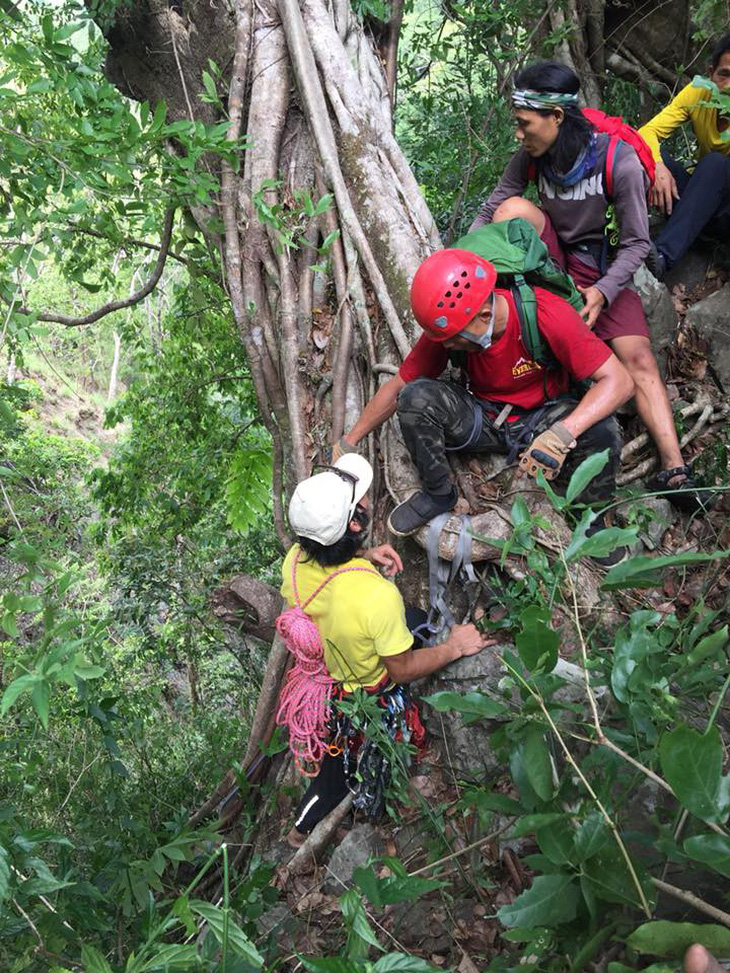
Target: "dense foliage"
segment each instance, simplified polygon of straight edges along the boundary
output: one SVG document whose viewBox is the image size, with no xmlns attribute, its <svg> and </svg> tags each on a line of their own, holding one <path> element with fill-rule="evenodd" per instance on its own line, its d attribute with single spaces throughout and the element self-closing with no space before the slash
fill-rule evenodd
<svg viewBox="0 0 730 973">
<path fill-rule="evenodd" d="M 251 792 L 239 766 L 263 665 L 263 650 L 220 624 L 210 610 L 211 592 L 239 571 L 275 584 L 281 553 L 271 522 L 271 444 L 257 411 L 248 364 L 232 319 L 217 255 L 188 210 L 204 211 L 215 227 L 219 185 L 206 160 L 222 157 L 237 165 L 236 144 L 225 141 L 227 123 L 167 122 L 165 105 L 132 104 L 104 76 L 101 25 L 112 22 L 115 2 L 89 5 L 32 3 L 0 5 L 0 298 L 3 306 L 0 345 L 8 378 L 0 383 L 0 964 L 2 969 L 138 973 L 161 970 L 242 971 L 285 968 L 276 933 L 266 937 L 255 921 L 277 901 L 272 867 L 254 857 L 246 871 L 233 871 L 231 849 L 210 830 L 189 827 L 189 815 L 232 765 L 243 806 L 237 838 L 243 848 L 253 841 L 262 802 Z M 530 574 L 504 591 L 501 628 L 515 636 L 516 651 L 503 653 L 508 674 L 492 695 L 432 696 L 435 709 L 491 721 L 493 743 L 511 774 L 513 797 L 476 784 L 463 788 L 457 813 L 486 830 L 508 819 L 512 838 L 534 834 L 538 850 L 524 861 L 535 875 L 531 887 L 499 911 L 505 950 L 489 969 L 557 971 L 586 969 L 608 941 L 629 943 L 609 973 L 641 968 L 641 956 L 677 958 L 689 937 L 730 953 L 727 930 L 642 924 L 656 897 L 654 876 L 666 863 L 730 876 L 730 794 L 720 727 L 730 675 L 725 618 L 705 605 L 713 566 L 691 611 L 662 613 L 633 605 L 616 631 L 591 633 L 586 693 L 566 700 L 549 613 L 578 558 L 636 537 L 635 527 L 586 537 L 587 518 L 581 510 L 570 544 L 555 561 L 535 539 L 539 524 L 518 500 L 512 509 L 513 551 L 525 557 Z M 533 38 L 524 25 L 539 23 L 544 5 L 522 0 L 507 4 L 411 3 L 401 50 L 398 134 L 443 232 L 458 235 L 515 147 L 502 93 Z M 398 860 L 387 860 L 388 873 L 364 867 L 341 902 L 341 954 L 300 960 L 313 973 L 427 973 L 431 962 L 382 945 L 372 910 L 434 894 L 450 899 L 450 878 L 412 876 Z M 717 551 L 648 563 L 636 559 L 607 577 L 606 591 L 658 584 L 662 567 L 686 569 L 721 563 Z M 88 326 L 40 320 L 61 315 L 77 319 L 139 290 L 168 243 L 171 251 L 157 287 L 141 301 Z M 263 212 L 259 214 L 294 247 L 293 218 L 326 203 L 298 199 L 285 215 Z M 449 853 L 444 808 L 427 809 L 433 859 Z M 218 104 L 225 89 L 219 66 L 210 62 L 202 78 L 208 102 Z M 615 110 L 635 111 L 637 91 L 616 82 L 608 90 Z M 645 789 L 647 814 L 626 822 L 629 795 Z M 384 19 L 387 4 L 355 4 L 362 17 Z M 472 864 L 471 882 L 488 889 L 494 876 Z M 561 33 L 542 31 L 542 51 L 554 51 Z M 120 353 L 116 391 L 109 381 L 115 347 Z M 717 4 L 703 3 L 699 19 L 714 17 Z M 262 807 L 271 809 L 278 796 L 266 790 Z M 168 213 L 171 241 L 159 232 Z M 601 706 L 587 712 L 586 694 Z"/>
</svg>

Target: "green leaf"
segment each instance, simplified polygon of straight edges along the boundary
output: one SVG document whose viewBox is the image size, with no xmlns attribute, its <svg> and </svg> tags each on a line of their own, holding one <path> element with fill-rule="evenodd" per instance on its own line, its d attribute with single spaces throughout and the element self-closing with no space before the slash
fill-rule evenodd
<svg viewBox="0 0 730 973">
<path fill-rule="evenodd" d="M 464 805 L 476 808 L 481 811 L 492 811 L 510 816 L 514 816 L 524 814 L 524 809 L 519 802 L 503 794 L 493 793 L 477 789 L 472 789 L 465 793 L 462 799 Z"/>
<path fill-rule="evenodd" d="M 30 691 L 38 680 L 38 676 L 33 673 L 22 675 L 11 682 L 7 687 L 3 695 L 0 707 L 0 714 L 4 715 L 10 708 L 21 694 Z"/>
<path fill-rule="evenodd" d="M 422 699 L 440 713 L 453 710 L 462 715 L 466 723 L 470 723 L 480 719 L 491 719 L 499 717 L 508 712 L 507 708 L 503 703 L 494 700 L 483 693 L 476 691 L 461 694 L 450 691 L 442 691 Z"/>
<path fill-rule="evenodd" d="M 353 935 L 363 942 L 380 950 L 383 950 L 368 921 L 359 892 L 356 888 L 350 888 L 340 898 L 340 906 L 344 920 Z"/>
<path fill-rule="evenodd" d="M 693 665 L 697 665 L 709 658 L 716 656 L 724 649 L 728 641 L 728 626 L 726 623 L 723 627 L 701 639 L 688 655 L 687 660 L 688 664 Z"/>
<path fill-rule="evenodd" d="M 19 631 L 15 615 L 8 612 L 0 618 L 0 627 L 4 630 L 6 634 L 13 638 L 19 638 Z"/>
<path fill-rule="evenodd" d="M 544 801 L 551 800 L 554 794 L 553 768 L 550 755 L 543 731 L 539 726 L 531 726 L 528 731 L 520 750 L 526 774 L 529 782 L 537 795 Z"/>
<path fill-rule="evenodd" d="M 575 852 L 579 861 L 585 861 L 602 850 L 611 838 L 608 829 L 600 812 L 594 810 L 589 813 L 579 826 L 576 832 L 574 843 Z"/>
<path fill-rule="evenodd" d="M 40 719 L 44 729 L 48 729 L 50 696 L 50 684 L 45 680 L 37 680 L 32 690 L 31 699 L 36 712 Z"/>
<path fill-rule="evenodd" d="M 615 566 L 608 571 L 601 585 L 603 589 L 612 590 L 628 587 L 648 588 L 660 584 L 661 572 L 666 568 L 714 562 L 721 558 L 730 557 L 730 551 L 715 551 L 711 553 L 687 552 L 682 554 L 657 557 L 636 557 Z"/>
<path fill-rule="evenodd" d="M 9 891 L 11 871 L 10 870 L 10 857 L 5 847 L 0 844 L 0 906 L 7 897 Z"/>
<path fill-rule="evenodd" d="M 521 816 L 510 832 L 511 836 L 516 838 L 535 833 L 538 828 L 545 827 L 558 821 L 563 820 L 566 816 L 564 812 L 546 812 L 542 813 L 526 814 Z"/>
<path fill-rule="evenodd" d="M 613 842 L 582 864 L 583 878 L 597 897 L 605 901 L 636 907 L 640 906 L 639 894 L 623 856 Z M 639 864 L 632 859 L 633 866 L 647 900 L 651 902 L 654 894 L 652 885 Z"/>
<path fill-rule="evenodd" d="M 609 460 L 609 450 L 607 449 L 601 452 L 588 457 L 576 468 L 571 477 L 565 492 L 565 498 L 568 503 L 572 503 L 604 468 Z"/>
<path fill-rule="evenodd" d="M 437 968 L 428 963 L 424 960 L 417 957 L 398 953 L 392 953 L 382 957 L 373 965 L 373 973 L 438 973 Z"/>
<path fill-rule="evenodd" d="M 569 864 L 575 862 L 574 839 L 575 832 L 571 822 L 563 815 L 562 818 L 540 827 L 536 831 L 536 838 L 541 851 L 555 864 Z"/>
<path fill-rule="evenodd" d="M 75 676 L 83 680 L 90 680 L 99 678 L 105 674 L 106 670 L 103 666 L 87 663 L 75 666 L 73 671 Z"/>
<path fill-rule="evenodd" d="M 328 957 L 320 959 L 300 957 L 300 960 L 305 969 L 311 973 L 361 973 L 362 969 L 361 966 L 341 957 Z"/>
<path fill-rule="evenodd" d="M 229 916 L 226 931 L 229 945 L 236 954 L 243 957 L 248 963 L 258 969 L 263 966 L 264 959 L 240 927 Z M 196 900 L 190 903 L 190 909 L 205 919 L 218 942 L 222 943 L 224 939 L 224 914 L 222 910 L 209 903 Z"/>
<path fill-rule="evenodd" d="M 83 945 L 81 951 L 81 961 L 83 965 L 85 973 L 113 973 L 112 968 L 107 961 L 101 952 L 94 947 L 89 945 Z"/>
<path fill-rule="evenodd" d="M 587 530 L 598 516 L 588 508 L 583 514 L 580 521 L 573 532 L 570 543 L 565 551 L 565 559 L 569 562 L 576 560 L 581 557 L 592 556 L 605 557 L 618 547 L 632 544 L 636 542 L 638 535 L 637 529 L 627 529 L 611 527 L 600 530 L 588 537 Z"/>
<path fill-rule="evenodd" d="M 575 918 L 580 894 L 572 875 L 560 874 L 539 876 L 535 879 L 531 888 L 520 894 L 511 905 L 504 906 L 498 910 L 497 914 L 501 922 L 507 927 L 520 926 L 530 927 L 537 926 L 551 926 L 569 922 Z"/>
<path fill-rule="evenodd" d="M 524 609 L 520 615 L 522 629 L 516 638 L 516 645 L 521 661 L 530 672 L 551 672 L 557 663 L 560 639 L 558 633 L 554 631 L 550 625 L 550 613 L 548 608 L 536 605 L 531 605 Z"/>
<path fill-rule="evenodd" d="M 719 925 L 661 920 L 643 923 L 627 938 L 627 943 L 635 952 L 670 958 L 680 958 L 692 944 L 699 943 L 715 955 L 724 956 L 730 955 L 730 929 Z"/>
<path fill-rule="evenodd" d="M 727 817 L 730 807 L 727 790 L 721 775 L 723 758 L 723 747 L 718 729 L 714 725 L 704 735 L 686 725 L 681 725 L 662 736 L 659 748 L 660 761 L 664 777 L 684 807 L 702 819 L 714 823 L 722 823 Z"/>
<path fill-rule="evenodd" d="M 722 875 L 730 877 L 730 838 L 717 834 L 708 834 L 691 837 L 685 841 L 683 847 L 686 854 L 695 861 L 701 862 Z"/>
<path fill-rule="evenodd" d="M 444 887 L 445 883 L 436 879 L 428 879 L 417 876 L 405 876 L 393 875 L 379 880 L 375 875 L 372 866 L 357 868 L 353 875 L 353 881 L 374 907 L 379 908 L 387 905 L 405 901 L 415 901 L 421 896 L 440 888 Z"/>
</svg>

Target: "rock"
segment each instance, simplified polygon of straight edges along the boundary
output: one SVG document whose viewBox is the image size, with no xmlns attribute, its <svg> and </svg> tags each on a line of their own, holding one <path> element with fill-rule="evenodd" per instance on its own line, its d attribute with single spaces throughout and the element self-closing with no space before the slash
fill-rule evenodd
<svg viewBox="0 0 730 973">
<path fill-rule="evenodd" d="M 263 936 L 272 936 L 272 940 L 276 943 L 278 947 L 288 951 L 294 948 L 293 928 L 294 924 L 294 916 L 285 903 L 279 903 L 262 914 L 258 920 L 258 926 Z"/>
<path fill-rule="evenodd" d="M 490 736 L 499 722 L 495 720 L 481 721 L 466 726 L 458 713 L 452 712 L 441 714 L 424 705 L 424 716 L 429 732 L 444 743 L 443 756 L 445 764 L 456 776 L 482 779 L 498 772 L 503 766 L 490 744 Z M 507 672 L 501 661 L 501 654 L 506 646 L 495 646 L 474 656 L 460 659 L 438 672 L 430 681 L 424 694 L 430 694 L 441 691 L 454 691 L 462 694 L 477 690 L 501 700 L 502 696 L 498 691 L 498 684 Z"/>
<path fill-rule="evenodd" d="M 434 902 L 422 899 L 415 902 L 406 902 L 395 904 L 387 909 L 388 924 L 397 940 L 409 949 L 417 949 L 428 954 L 447 954 L 453 946 L 453 926 L 449 923 L 443 910 L 438 908 Z"/>
<path fill-rule="evenodd" d="M 638 521 L 641 526 L 639 537 L 645 547 L 651 550 L 656 550 L 661 544 L 665 531 L 676 522 L 679 516 L 668 500 L 661 497 L 644 498 L 639 502 L 638 515 Z M 622 517 L 623 522 L 626 523 L 626 518 Z"/>
<path fill-rule="evenodd" d="M 327 867 L 327 875 L 323 887 L 326 894 L 341 895 L 349 887 L 355 869 L 365 865 L 373 858 L 384 853 L 384 845 L 375 827 L 371 824 L 366 823 L 358 825 L 351 830 L 335 850 Z"/>
<path fill-rule="evenodd" d="M 730 283 L 726 283 L 721 289 L 689 308 L 685 317 L 685 323 L 694 327 L 700 337 L 708 341 L 710 347 L 707 356 L 713 370 L 713 374 L 721 384 L 725 392 L 730 391 L 730 343 L 727 338 L 730 333 Z"/>
<path fill-rule="evenodd" d="M 693 247 L 664 277 L 664 283 L 670 291 L 676 284 L 683 284 L 685 292 L 689 292 L 699 285 L 705 283 L 708 271 L 712 263 L 712 251 L 700 250 Z"/>
<path fill-rule="evenodd" d="M 674 343 L 678 322 L 678 317 L 668 289 L 651 274 L 646 267 L 642 264 L 634 275 L 634 283 L 643 304 L 651 337 L 651 343 L 663 377 L 666 375 L 667 357 L 668 351 Z"/>
</svg>

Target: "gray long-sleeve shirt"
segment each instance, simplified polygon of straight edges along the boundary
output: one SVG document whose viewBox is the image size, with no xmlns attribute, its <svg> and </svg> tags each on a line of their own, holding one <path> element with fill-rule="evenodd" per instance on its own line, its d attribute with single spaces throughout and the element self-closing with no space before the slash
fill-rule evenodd
<svg viewBox="0 0 730 973">
<path fill-rule="evenodd" d="M 648 252 L 650 244 L 646 197 L 649 181 L 633 148 L 623 142 L 615 155 L 613 169 L 613 200 L 620 228 L 620 241 L 614 257 L 604 276 L 594 284 L 604 295 L 609 306 L 620 291 L 627 286 Z M 549 217 L 559 238 L 568 250 L 583 245 L 601 244 L 604 235 L 608 202 L 604 193 L 603 178 L 604 162 L 609 143 L 609 136 L 601 133 L 597 137 L 597 157 L 594 169 L 574 186 L 564 189 L 549 181 L 538 170 L 538 190 L 541 207 Z M 529 183 L 528 174 L 531 159 L 522 146 L 510 160 L 498 185 L 479 210 L 470 230 L 490 222 L 497 207 L 507 198 L 522 195 Z M 588 255 L 579 254 L 580 258 L 595 264 Z"/>
</svg>

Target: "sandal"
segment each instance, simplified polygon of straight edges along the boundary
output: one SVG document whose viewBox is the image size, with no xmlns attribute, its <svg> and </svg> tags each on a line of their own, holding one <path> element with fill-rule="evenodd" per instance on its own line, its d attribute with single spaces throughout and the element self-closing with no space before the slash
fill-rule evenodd
<svg viewBox="0 0 730 973">
<path fill-rule="evenodd" d="M 663 494 L 669 502 L 677 508 L 687 513 L 708 512 L 711 508 L 715 500 L 713 493 L 705 489 L 698 488 L 689 466 L 685 465 L 680 467 L 660 471 L 648 481 L 647 486 L 650 491 Z M 678 483 L 670 484 L 671 480 L 679 476 L 684 477 Z"/>
</svg>

